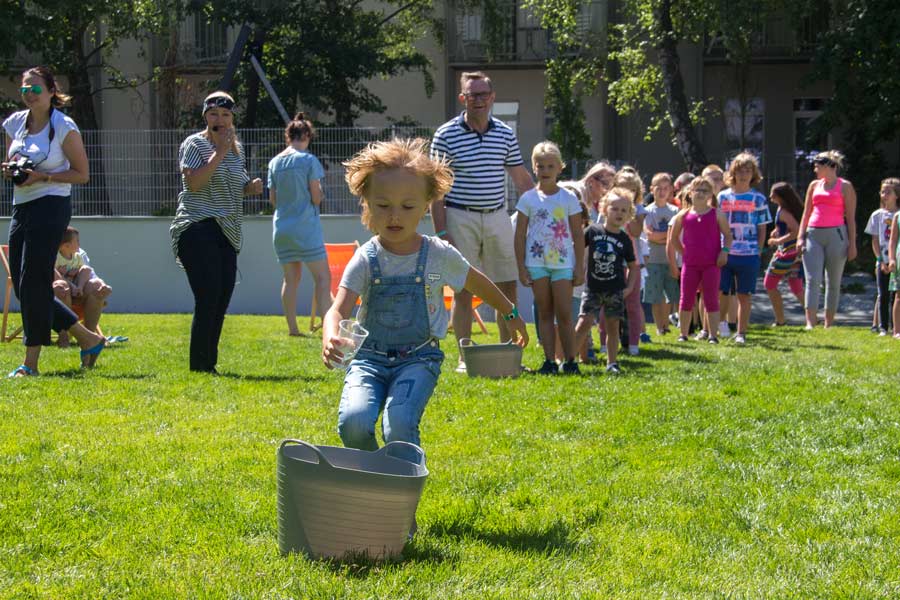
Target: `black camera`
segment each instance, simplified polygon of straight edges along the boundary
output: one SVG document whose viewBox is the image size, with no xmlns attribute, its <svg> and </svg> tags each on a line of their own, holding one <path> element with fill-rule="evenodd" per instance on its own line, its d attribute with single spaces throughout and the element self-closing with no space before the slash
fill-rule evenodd
<svg viewBox="0 0 900 600">
<path fill-rule="evenodd" d="M 36 166 L 34 162 L 29 158 L 25 157 L 21 157 L 16 160 L 8 163 L 8 167 L 11 174 L 11 178 L 15 185 L 22 185 L 28 178 L 29 174 L 24 170 L 34 170 Z"/>
</svg>

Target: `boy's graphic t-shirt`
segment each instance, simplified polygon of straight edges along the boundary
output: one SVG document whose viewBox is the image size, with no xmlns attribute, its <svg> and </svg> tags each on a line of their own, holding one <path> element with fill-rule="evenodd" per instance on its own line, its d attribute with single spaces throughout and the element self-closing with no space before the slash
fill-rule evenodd
<svg viewBox="0 0 900 600">
<path fill-rule="evenodd" d="M 724 212 L 730 227 L 733 238 L 733 243 L 729 252 L 729 256 L 756 256 L 760 255 L 758 235 L 758 226 L 772 222 L 771 216 L 766 198 L 763 194 L 753 189 L 742 193 L 734 193 L 731 188 L 726 188 L 718 194 L 718 206 Z"/>
<path fill-rule="evenodd" d="M 517 204 L 516 209 L 528 218 L 525 253 L 525 266 L 552 269 L 574 268 L 575 264 L 573 235 L 569 227 L 569 216 L 581 214 L 581 206 L 575 194 L 561 187 L 555 194 L 547 195 L 536 188 L 529 190 L 522 195 Z"/>
<path fill-rule="evenodd" d="M 673 204 L 667 204 L 664 206 L 659 206 L 654 203 L 647 207 L 647 212 L 644 223 L 645 227 L 654 232 L 667 232 L 671 221 L 675 217 L 679 211 L 678 207 Z M 668 264 L 668 259 L 666 253 L 666 243 L 656 243 L 648 240 L 647 242 L 649 249 L 647 261 L 648 264 Z"/>
<path fill-rule="evenodd" d="M 424 242 L 429 244 L 424 280 L 431 332 L 434 337 L 441 339 L 445 337 L 449 324 L 449 314 L 444 303 L 444 285 L 448 286 L 456 292 L 464 289 L 467 276 L 471 266 L 457 249 L 439 238 L 423 235 Z M 384 277 L 414 274 L 419 252 L 408 255 L 398 255 L 385 250 L 374 236 L 356 252 L 348 264 L 339 285 L 365 298 L 371 277 L 365 250 L 366 245 L 371 244 L 375 246 L 377 259 Z M 362 302 L 357 318 L 364 322 L 366 313 L 366 303 Z"/>
<path fill-rule="evenodd" d="M 590 291 L 606 293 L 624 290 L 626 286 L 626 270 L 627 264 L 636 260 L 632 240 L 625 231 L 621 230 L 617 233 L 608 232 L 602 225 L 593 224 L 584 231 L 586 248 L 588 252 L 587 273 L 587 286 Z"/>
<path fill-rule="evenodd" d="M 865 233 L 877 238 L 879 242 L 881 259 L 885 263 L 889 263 L 889 250 L 891 227 L 894 214 L 884 208 L 879 208 L 871 214 L 865 229 Z"/>
<path fill-rule="evenodd" d="M 83 249 L 79 249 L 71 258 L 67 258 L 60 253 L 57 254 L 57 258 L 55 263 L 55 267 L 65 279 L 74 280 L 79 270 L 84 266 L 89 266 L 90 262 L 86 253 Z"/>
</svg>

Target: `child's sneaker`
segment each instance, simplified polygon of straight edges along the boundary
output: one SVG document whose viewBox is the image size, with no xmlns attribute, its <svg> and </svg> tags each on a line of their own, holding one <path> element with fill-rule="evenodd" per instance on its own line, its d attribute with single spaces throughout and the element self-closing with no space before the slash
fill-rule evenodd
<svg viewBox="0 0 900 600">
<path fill-rule="evenodd" d="M 683 335 L 679 335 L 677 339 L 678 342 L 688 342 L 689 340 L 689 338 L 687 336 Z"/>
<path fill-rule="evenodd" d="M 618 364 L 619 363 L 612 363 L 607 366 L 606 371 L 608 374 L 615 375 L 621 374 L 621 370 Z"/>
<path fill-rule="evenodd" d="M 698 341 L 703 341 L 709 339 L 709 333 L 705 330 L 700 330 L 700 332 L 696 335 L 694 339 Z"/>
<path fill-rule="evenodd" d="M 739 333 L 734 336 L 734 343 L 739 345 L 743 345 L 746 343 L 746 339 L 744 334 Z"/>
<path fill-rule="evenodd" d="M 646 332 L 642 332 L 640 335 L 640 343 L 651 343 L 652 339 L 650 335 Z"/>
<path fill-rule="evenodd" d="M 670 314 L 669 313 L 668 319 L 670 324 L 677 328 L 680 327 L 680 322 L 679 315 L 674 313 Z"/>
<path fill-rule="evenodd" d="M 601 345 L 600 350 L 600 354 L 604 354 L 603 355 L 607 354 L 607 346 L 605 345 Z"/>
<path fill-rule="evenodd" d="M 717 345 L 720 343 L 719 342 L 718 338 L 713 336 L 714 337 L 709 337 L 708 342 L 709 344 L 713 344 Z"/>
<path fill-rule="evenodd" d="M 726 321 L 721 321 L 719 328 L 719 337 L 723 337 L 726 338 L 730 337 L 731 333 L 730 329 Z"/>
<path fill-rule="evenodd" d="M 880 336 L 878 337 L 883 337 L 888 335 L 888 334 L 887 330 L 883 329 L 881 329 L 878 334 Z M 61 331 L 60 333 L 62 333 Z"/>
<path fill-rule="evenodd" d="M 879 327 L 877 326 L 872 326 L 869 330 L 873 333 L 879 333 Z"/>
<path fill-rule="evenodd" d="M 566 375 L 580 375 L 580 370 L 578 364 L 574 360 L 570 360 L 563 363 L 562 368 L 562 373 Z"/>
<path fill-rule="evenodd" d="M 545 360 L 540 369 L 536 372 L 542 375 L 554 375 L 558 374 L 558 366 L 555 361 L 549 360 Z"/>
<path fill-rule="evenodd" d="M 640 352 L 639 350 L 639 346 L 637 345 L 629 345 L 628 350 L 629 355 L 634 356 L 638 356 Z"/>
</svg>

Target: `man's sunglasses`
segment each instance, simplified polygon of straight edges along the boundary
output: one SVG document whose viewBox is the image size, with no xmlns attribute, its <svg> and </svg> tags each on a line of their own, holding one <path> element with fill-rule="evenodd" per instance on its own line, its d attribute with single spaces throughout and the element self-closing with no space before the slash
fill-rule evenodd
<svg viewBox="0 0 900 600">
<path fill-rule="evenodd" d="M 493 92 L 482 92 L 480 93 L 465 93 L 463 94 L 467 99 L 475 101 L 481 101 L 488 100 Z"/>
<path fill-rule="evenodd" d="M 40 85 L 33 85 L 29 86 L 22 86 L 20 89 L 22 95 L 26 94 L 26 93 L 30 92 L 37 95 L 41 94 L 43 91 L 43 87 Z"/>
</svg>

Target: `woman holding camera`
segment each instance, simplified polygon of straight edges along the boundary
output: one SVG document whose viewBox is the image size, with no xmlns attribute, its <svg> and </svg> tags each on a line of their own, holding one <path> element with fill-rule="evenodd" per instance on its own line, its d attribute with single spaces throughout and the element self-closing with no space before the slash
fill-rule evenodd
<svg viewBox="0 0 900 600">
<path fill-rule="evenodd" d="M 23 363 L 8 375 L 14 377 L 37 375 L 41 347 L 51 343 L 51 329 L 69 332 L 80 345 L 82 367 L 93 367 L 105 344 L 105 339 L 80 324 L 76 315 L 54 296 L 52 288 L 55 262 L 61 240 L 71 217 L 71 185 L 87 183 L 89 175 L 88 161 L 79 129 L 73 120 L 57 109 L 71 99 L 59 90 L 50 69 L 41 66 L 28 69 L 22 75 L 21 92 L 26 109 L 13 114 L 2 123 L 7 136 L 6 147 L 7 162 L 2 163 L 2 175 L 14 183 L 13 208 L 9 231 L 9 260 L 15 294 L 20 301 L 26 351 Z"/>
<path fill-rule="evenodd" d="M 183 189 L 179 195 L 176 215 L 170 228 L 173 248 L 178 263 L 185 269 L 195 301 L 191 330 L 190 371 L 217 373 L 218 345 L 226 312 L 236 283 L 237 257 L 242 241 L 243 197 L 262 193 L 262 181 L 258 178 L 251 181 L 246 170 L 242 148 L 237 139 L 234 124 L 235 99 L 221 90 L 211 94 L 204 100 L 202 114 L 206 124 L 205 129 L 188 137 L 182 142 L 179 152 L 179 164 L 182 175 Z"/>
</svg>

